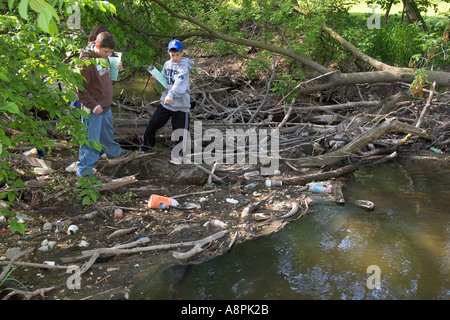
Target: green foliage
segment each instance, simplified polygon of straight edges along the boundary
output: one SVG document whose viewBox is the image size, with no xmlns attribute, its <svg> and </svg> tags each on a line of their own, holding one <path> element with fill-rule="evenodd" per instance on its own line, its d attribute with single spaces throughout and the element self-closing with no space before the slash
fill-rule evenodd
<svg viewBox="0 0 450 320">
<path fill-rule="evenodd" d="M 78 119 L 81 114 L 80 110 L 72 110 L 69 106 L 69 102 L 75 98 L 73 86 L 81 84 L 82 78 L 75 66 L 76 61 L 69 63 L 63 63 L 64 57 L 63 53 L 67 48 L 71 48 L 71 44 L 65 38 L 43 34 L 37 26 L 25 23 L 15 16 L 1 15 L 0 20 L 0 77 L 2 81 L 0 87 L 0 110 L 2 114 L 0 121 L 0 155 L 2 162 L 0 169 L 0 183 L 6 184 L 8 188 L 0 193 L 0 199 L 11 205 L 18 194 L 18 190 L 24 186 L 17 173 L 12 170 L 6 160 L 9 155 L 7 148 L 16 146 L 23 143 L 30 144 L 44 151 L 44 145 L 54 146 L 53 139 L 48 138 L 47 131 L 51 125 L 50 121 L 57 119 L 60 126 L 76 140 L 86 140 L 82 124 Z M 24 231 L 18 226 L 10 225 L 10 230 Z M 3 214 L 13 215 L 8 210 L 2 210 Z M 60 89 L 58 84 L 65 84 L 64 90 Z M 13 136 L 6 133 L 10 131 L 17 132 Z"/>
<path fill-rule="evenodd" d="M 16 1 L 0 2 L 0 113 L 0 155 L 1 159 L 0 174 L 0 199 L 4 204 L 1 209 L 0 214 L 13 217 L 14 213 L 10 209 L 24 185 L 19 174 L 10 168 L 8 148 L 24 144 L 44 150 L 44 146 L 54 146 L 55 142 L 48 134 L 49 127 L 54 132 L 56 122 L 56 133 L 75 145 L 86 143 L 98 150 L 102 149 L 100 144 L 88 141 L 85 127 L 79 119 L 88 115 L 85 111 L 69 108 L 69 103 L 75 99 L 74 88 L 81 86 L 83 79 L 78 70 L 79 66 L 85 63 L 77 58 L 79 49 L 86 45 L 87 36 L 93 26 L 104 22 L 114 34 L 119 47 L 124 53 L 124 66 L 130 70 L 141 65 L 144 60 L 147 65 L 155 53 L 143 32 L 150 23 L 144 19 L 135 19 L 147 11 L 144 7 L 136 3 L 126 6 L 120 1 L 113 2 L 86 0 L 82 1 L 62 0 L 57 1 L 33 0 Z M 97 182 L 87 179 L 80 179 L 80 199 L 84 205 L 98 200 L 98 190 L 92 187 Z M 10 231 L 23 233 L 26 226 L 10 219 Z M 112 18 L 117 14 L 118 18 L 137 23 L 126 23 L 122 31 L 119 27 L 124 24 Z M 78 19 L 79 27 L 71 28 L 69 21 L 72 17 Z M 75 53 L 74 58 L 66 59 L 66 51 Z M 161 26 L 168 20 L 157 18 Z M 116 11 L 116 5 L 120 6 L 121 11 Z M 175 25 L 165 30 L 174 30 Z M 161 9 L 154 11 L 161 15 Z M 50 153 L 52 149 L 47 149 L 46 154 Z"/>
<path fill-rule="evenodd" d="M 9 226 L 10 232 L 14 233 L 17 232 L 23 234 L 25 234 L 24 233 L 26 229 L 26 225 L 24 223 L 20 223 L 16 221 L 12 220 L 11 222 L 10 220 L 10 224 Z"/>
<path fill-rule="evenodd" d="M 369 14 L 354 14 L 351 18 L 347 20 L 347 24 L 338 27 L 341 35 L 363 52 L 379 60 L 392 65 L 402 67 L 429 67 L 433 66 L 436 69 L 448 64 L 447 55 L 450 47 L 448 42 L 443 35 L 449 30 L 449 20 L 446 18 L 435 18 L 427 20 L 427 24 L 430 26 L 427 31 L 423 31 L 419 23 L 408 24 L 402 21 L 401 16 L 391 15 L 387 24 L 381 23 L 380 28 L 368 29 L 366 24 Z"/>
<path fill-rule="evenodd" d="M 125 204 L 131 201 L 131 200 L 137 196 L 135 193 L 130 191 L 130 192 L 123 193 L 119 194 L 113 194 L 111 197 L 112 201 L 116 201 L 120 203 L 121 204 Z"/>
<path fill-rule="evenodd" d="M 95 175 L 90 175 L 92 176 L 79 177 L 77 184 L 77 186 L 79 189 L 78 197 L 82 202 L 83 207 L 92 203 L 96 203 L 99 197 L 100 191 L 94 186 L 99 185 L 103 183 L 94 176 Z"/>
<path fill-rule="evenodd" d="M 410 86 L 410 88 L 412 96 L 424 97 L 423 96 L 424 91 L 423 90 L 426 84 L 431 84 L 431 82 L 427 80 L 427 73 L 425 69 L 416 69 L 414 75 L 415 77 L 413 81 Z"/>
<path fill-rule="evenodd" d="M 2 289 L 3 286 L 6 281 L 11 281 L 15 282 L 21 287 L 25 290 L 29 290 L 28 289 L 23 283 L 16 279 L 11 277 L 11 275 L 18 267 L 18 265 L 14 266 L 13 266 L 5 276 L 3 279 L 0 279 L 0 293 L 6 290 L 11 289 L 9 288 L 4 288 Z"/>
<path fill-rule="evenodd" d="M 285 97 L 298 83 L 298 80 L 293 78 L 291 74 L 287 72 L 281 72 L 278 74 L 278 78 L 273 84 L 271 90 L 272 91 L 276 93 L 281 97 Z M 292 95 L 286 100 L 289 101 L 295 97 L 295 95 Z"/>
<path fill-rule="evenodd" d="M 124 3 L 123 1 L 114 0 L 109 2 L 115 9 L 114 13 L 95 10 L 84 10 L 81 14 L 81 19 L 82 23 L 88 26 L 103 25 L 113 34 L 116 40 L 116 51 L 123 52 L 122 59 L 123 65 L 126 71 L 123 74 L 124 77 L 128 75 L 141 67 L 156 63 L 158 59 L 155 47 L 167 48 L 168 38 L 153 38 L 148 35 L 155 34 L 176 34 L 178 26 L 174 19 L 170 17 L 166 11 L 151 3 L 144 4 L 138 1 Z M 163 61 L 167 59 L 166 50 L 162 50 L 158 53 L 161 55 L 159 61 Z"/>
</svg>

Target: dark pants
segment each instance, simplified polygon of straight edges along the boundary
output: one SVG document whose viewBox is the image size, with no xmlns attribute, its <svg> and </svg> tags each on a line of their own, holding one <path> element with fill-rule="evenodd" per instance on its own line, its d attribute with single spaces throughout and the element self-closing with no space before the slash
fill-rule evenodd
<svg viewBox="0 0 450 320">
<path fill-rule="evenodd" d="M 183 129 L 189 130 L 189 113 L 180 111 L 172 111 L 165 108 L 161 105 L 158 106 L 149 122 L 147 126 L 142 140 L 142 144 L 140 148 L 141 151 L 148 151 L 150 147 L 154 147 L 156 140 L 156 131 L 165 126 L 165 125 L 171 117 L 172 130 Z M 178 142 L 180 142 L 184 139 L 181 136 Z"/>
</svg>

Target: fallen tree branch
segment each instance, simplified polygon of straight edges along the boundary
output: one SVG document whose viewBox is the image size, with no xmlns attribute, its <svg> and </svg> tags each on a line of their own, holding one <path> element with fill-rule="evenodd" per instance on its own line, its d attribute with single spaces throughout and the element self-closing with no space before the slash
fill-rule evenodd
<svg viewBox="0 0 450 320">
<path fill-rule="evenodd" d="M 402 81 L 410 83 L 414 80 L 414 76 L 415 70 L 411 68 L 402 68 L 394 67 L 379 61 L 365 54 L 333 30 L 324 24 L 323 29 L 337 42 L 350 52 L 358 59 L 376 68 L 381 71 L 375 71 L 355 73 L 345 74 L 338 74 L 330 78 L 330 82 L 326 84 L 328 88 L 333 85 L 346 84 L 385 82 L 389 82 Z M 429 81 L 436 82 L 437 85 L 448 87 L 450 84 L 450 74 L 447 72 L 443 72 L 427 70 L 427 78 Z"/>
<path fill-rule="evenodd" d="M 318 156 L 307 158 L 296 159 L 297 163 L 297 167 L 318 167 L 326 165 L 330 165 L 349 157 L 352 154 L 358 153 L 361 149 L 385 134 L 391 132 L 399 131 L 402 132 L 411 133 L 424 138 L 431 139 L 432 137 L 427 131 L 401 122 L 394 118 L 390 118 L 379 125 L 373 127 L 359 137 L 338 150 Z"/>
<path fill-rule="evenodd" d="M 106 161 L 106 167 L 115 167 L 121 164 L 123 164 L 132 161 L 135 157 L 136 159 L 136 152 L 130 152 L 130 155 L 124 157 L 112 158 L 113 159 L 108 158 Z"/>
<path fill-rule="evenodd" d="M 355 171 L 363 166 L 382 163 L 392 159 L 396 157 L 398 153 L 394 152 L 389 155 L 381 159 L 377 159 L 375 162 L 369 161 L 365 161 L 361 163 L 352 164 L 338 168 L 339 169 L 332 170 L 325 172 L 321 172 L 303 175 L 299 175 L 285 178 L 279 178 L 279 180 L 283 181 L 283 184 L 290 185 L 304 184 L 309 182 L 316 181 L 321 181 L 343 176 Z"/>
<path fill-rule="evenodd" d="M 267 84 L 266 93 L 263 100 L 256 110 L 251 116 L 248 122 L 250 124 L 252 123 L 258 114 L 264 106 L 266 104 L 268 96 L 270 92 L 271 84 L 276 73 L 276 63 L 275 58 L 273 52 L 272 55 L 272 71 L 271 75 Z"/>
<path fill-rule="evenodd" d="M 33 297 L 37 295 L 41 295 L 43 298 L 45 294 L 46 293 L 53 290 L 58 287 L 57 286 L 54 286 L 50 287 L 37 289 L 33 291 L 27 291 L 16 289 L 15 289 L 7 294 L 2 300 L 7 300 L 13 296 L 16 295 L 23 295 L 25 300 L 29 300 Z"/>
<path fill-rule="evenodd" d="M 434 82 L 431 89 L 427 102 L 422 111 L 415 125 L 418 129 L 422 123 L 423 119 L 425 115 L 428 111 L 431 105 L 431 102 L 434 96 L 435 92 L 435 90 L 436 82 Z M 397 148 L 405 144 L 411 138 L 412 134 L 407 134 L 402 140 L 397 143 Z"/>
<path fill-rule="evenodd" d="M 260 200 L 259 202 L 248 205 L 246 208 L 245 207 L 241 214 L 241 219 L 244 221 L 248 221 L 249 219 L 250 214 L 256 209 L 263 205 L 271 198 L 275 195 L 276 191 L 272 191 L 267 195 Z"/>
<path fill-rule="evenodd" d="M 203 239 L 192 241 L 183 242 L 168 244 L 164 244 L 148 246 L 139 248 L 123 249 L 115 247 L 107 248 L 102 248 L 90 250 L 83 251 L 82 254 L 83 257 L 87 257 L 91 256 L 95 254 L 111 254 L 115 255 L 130 254 L 140 253 L 149 251 L 168 250 L 183 247 L 187 247 L 194 246 L 199 243 L 206 243 L 211 242 L 220 238 L 227 234 L 232 230 L 224 230 L 216 233 Z"/>
<path fill-rule="evenodd" d="M 282 120 L 277 126 L 278 129 L 283 127 L 289 118 L 292 112 L 293 106 L 295 103 L 296 99 L 294 98 L 291 103 L 289 107 L 288 111 Z"/>
<path fill-rule="evenodd" d="M 14 264 L 15 264 L 16 260 L 20 259 L 23 256 L 31 253 L 32 251 L 33 253 L 33 248 L 29 248 L 29 249 L 22 251 L 17 254 L 12 258 L 8 264 L 4 269 L 0 275 L 0 282 L 5 278 Z"/>
<path fill-rule="evenodd" d="M 116 179 L 110 182 L 102 184 L 103 185 L 97 185 L 96 187 L 99 191 L 103 191 L 115 189 L 123 186 L 137 182 L 136 175 L 131 175 L 133 176 L 128 176 Z"/>
<path fill-rule="evenodd" d="M 132 227 L 130 228 L 118 230 L 114 232 L 107 237 L 107 239 L 111 239 L 111 238 L 120 236 L 126 234 L 130 233 L 138 229 L 137 227 Z"/>
</svg>

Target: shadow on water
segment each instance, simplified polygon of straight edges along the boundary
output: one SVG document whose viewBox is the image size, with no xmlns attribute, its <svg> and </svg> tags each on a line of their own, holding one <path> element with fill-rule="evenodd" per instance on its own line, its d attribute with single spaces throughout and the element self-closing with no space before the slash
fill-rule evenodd
<svg viewBox="0 0 450 320">
<path fill-rule="evenodd" d="M 148 273 L 150 283 L 142 283 L 134 289 L 133 299 L 333 299 L 342 300 L 363 299 L 367 300 L 388 299 L 450 299 L 449 277 L 450 265 L 450 230 L 448 200 L 450 194 L 449 165 L 393 161 L 376 167 L 367 167 L 355 173 L 345 186 L 346 205 L 338 205 L 326 198 L 319 198 L 314 205 L 311 212 L 270 237 L 243 243 L 224 256 L 187 268 L 181 267 Z M 380 268 L 380 289 L 369 288 L 368 279 L 372 274 L 366 271 L 372 264 Z M 370 200 L 376 205 L 374 211 L 367 211 L 351 203 L 359 199 Z"/>
</svg>

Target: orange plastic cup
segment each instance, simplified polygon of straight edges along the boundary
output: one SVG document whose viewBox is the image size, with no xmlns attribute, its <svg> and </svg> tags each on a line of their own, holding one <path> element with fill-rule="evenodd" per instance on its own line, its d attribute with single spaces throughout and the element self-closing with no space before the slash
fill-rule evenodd
<svg viewBox="0 0 450 320">
<path fill-rule="evenodd" d="M 175 200 L 171 198 L 161 196 L 153 194 L 149 197 L 148 204 L 148 208 L 156 209 L 158 208 L 163 209 L 168 208 L 171 206 L 177 206 L 178 202 Z"/>
</svg>

